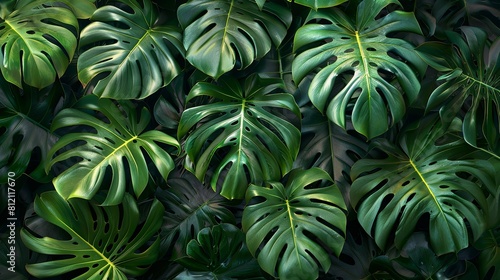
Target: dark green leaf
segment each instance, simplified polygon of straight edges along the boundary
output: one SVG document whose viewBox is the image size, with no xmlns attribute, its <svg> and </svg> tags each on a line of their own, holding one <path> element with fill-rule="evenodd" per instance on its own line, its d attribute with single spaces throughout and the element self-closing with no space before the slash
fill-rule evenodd
<svg viewBox="0 0 500 280">
<path fill-rule="evenodd" d="M 306 6 L 316 10 L 320 8 L 324 8 L 333 7 L 341 4 L 347 1 L 348 0 L 293 0 L 294 3 Z M 287 1 L 292 2 L 292 0 Z"/>
<path fill-rule="evenodd" d="M 261 58 L 271 49 L 271 45 L 278 46 L 285 36 L 292 19 L 290 11 L 286 8 L 274 3 L 267 3 L 260 9 L 253 0 L 192 0 L 178 7 L 178 17 L 181 25 L 184 29 L 184 46 L 187 51 L 186 57 L 189 62 L 197 68 L 208 75 L 217 78 L 234 68 L 237 63 L 240 70 L 247 67 L 255 60 Z"/>
<path fill-rule="evenodd" d="M 384 7 L 398 1 L 362 1 L 358 8 L 355 22 L 339 9 L 335 8 L 311 12 L 307 19 L 308 23 L 297 31 L 294 42 L 294 49 L 298 54 L 293 63 L 293 77 L 297 84 L 309 73 L 320 69 L 312 81 L 308 93 L 312 103 L 332 121 L 342 127 L 346 126 L 346 117 L 352 106 L 352 121 L 355 130 L 371 139 L 387 131 L 390 126 L 400 121 L 405 113 L 406 105 L 403 95 L 407 96 L 408 103 L 414 102 L 419 92 L 420 85 L 418 74 L 423 75 L 426 65 L 415 53 L 411 44 L 401 39 L 387 37 L 389 33 L 406 31 L 420 33 L 420 28 L 412 13 L 394 11 L 378 19 L 374 19 Z M 344 87 L 331 98 L 333 87 L 338 82 L 336 77 L 348 77 Z M 326 23 L 314 23 L 317 19 Z M 387 71 L 390 75 L 380 74 Z"/>
<path fill-rule="evenodd" d="M 217 84 L 201 82 L 194 86 L 188 96 L 188 101 L 196 97 L 206 96 L 218 100 L 211 103 L 187 109 L 181 117 L 178 133 L 179 139 L 195 128 L 188 136 L 184 147 L 187 153 L 189 161 L 194 163 L 193 167 L 188 166 L 199 179 L 203 180 L 210 165 L 215 166 L 214 173 L 211 177 L 211 186 L 215 191 L 218 181 L 222 179 L 222 187 L 221 194 L 229 199 L 243 198 L 247 187 L 250 182 L 257 183 L 267 180 L 278 180 L 291 169 L 293 162 L 296 157 L 300 143 L 300 132 L 297 127 L 273 110 L 278 110 L 290 111 L 298 117 L 300 113 L 292 95 L 284 93 L 274 93 L 281 85 L 281 80 L 275 79 L 261 79 L 255 74 L 246 79 L 243 86 L 237 81 L 230 77 L 221 78 Z M 214 154 L 220 150 L 226 150 L 223 160 L 215 162 Z M 221 175 L 224 170 L 228 170 L 225 176 Z"/>
<path fill-rule="evenodd" d="M 495 183 L 494 175 L 500 165 L 483 159 L 477 155 L 476 150 L 467 145 L 463 140 L 451 132 L 446 133 L 438 120 L 427 118 L 402 133 L 399 138 L 398 146 L 381 140 L 377 142 L 379 148 L 389 155 L 384 159 L 363 159 L 355 163 L 351 171 L 353 182 L 351 189 L 352 206 L 358 211 L 358 219 L 365 230 L 373 236 L 380 247 L 385 248 L 392 230 L 396 229 L 394 241 L 398 248 L 402 248 L 414 230 L 417 223 L 422 216 L 427 214 L 429 218 L 428 228 L 431 248 L 439 255 L 451 252 L 457 252 L 471 244 L 468 231 L 472 231 L 473 240 L 479 238 L 485 228 L 485 220 L 483 212 L 486 208 L 486 200 L 481 186 L 493 187 Z"/>
<path fill-rule="evenodd" d="M 39 91 L 27 87 L 24 91 L 20 90 L 0 81 L 0 130 L 5 129 L 0 134 L 0 183 L 6 183 L 8 172 L 15 172 L 15 178 L 17 178 L 27 171 L 27 168 L 30 163 L 43 171 L 43 166 L 42 162 L 47 156 L 50 149 L 59 137 L 50 131 L 50 124 L 56 112 L 55 107 L 62 97 L 57 86 Z M 44 181 L 44 176 L 34 176 L 39 180 Z M 39 154 L 37 157 L 37 150 Z"/>
<path fill-rule="evenodd" d="M 248 250 L 245 243 L 245 235 L 240 229 L 233 225 L 224 223 L 213 227 L 202 229 L 197 235 L 197 239 L 191 240 L 187 246 L 186 251 L 187 257 L 176 260 L 185 267 L 186 271 L 177 276 L 175 279 L 196 279 L 200 278 L 213 279 L 246 279 L 261 276 L 259 266 Z"/>
<path fill-rule="evenodd" d="M 463 137 L 470 145 L 488 152 L 495 157 L 500 158 L 500 37 L 490 43 L 485 32 L 477 28 L 464 26 L 460 29 L 463 35 L 448 31 L 447 35 L 455 47 L 452 52 L 444 57 L 440 55 L 445 51 L 440 43 L 427 43 L 418 48 L 419 54 L 435 69 L 445 72 L 439 79 L 445 81 L 434 90 L 428 101 L 427 110 L 440 108 L 443 121 L 448 124 L 458 113 L 462 107 L 467 107 L 465 116 L 461 116 L 463 123 Z M 471 98 L 472 105 L 468 105 Z"/>
<path fill-rule="evenodd" d="M 174 176 L 168 180 L 168 184 L 169 188 L 165 190 L 157 190 L 156 196 L 164 206 L 166 211 L 164 217 L 165 222 L 162 229 L 162 248 L 170 251 L 168 258 L 173 259 L 177 259 L 185 254 L 185 249 L 189 241 L 196 238 L 196 234 L 206 227 L 215 225 L 219 223 L 235 223 L 235 216 L 226 207 L 230 205 L 229 201 L 215 192 L 210 188 L 205 186 L 199 182 L 195 176 L 190 173 L 186 173 L 181 176 Z M 167 253 L 166 251 L 161 253 Z"/>
</svg>

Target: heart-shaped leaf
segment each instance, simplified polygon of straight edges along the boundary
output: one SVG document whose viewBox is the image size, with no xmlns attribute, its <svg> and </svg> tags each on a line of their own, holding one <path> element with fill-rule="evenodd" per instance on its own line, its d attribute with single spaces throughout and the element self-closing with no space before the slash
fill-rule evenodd
<svg viewBox="0 0 500 280">
<path fill-rule="evenodd" d="M 423 76 L 426 66 L 416 54 L 412 45 L 405 40 L 388 37 L 389 32 L 421 32 L 417 21 L 412 13 L 395 11 L 376 19 L 378 14 L 387 5 L 398 2 L 394 0 L 365 0 L 359 4 L 355 22 L 339 9 L 335 8 L 313 11 L 308 16 L 307 23 L 297 31 L 294 41 L 294 51 L 298 53 L 293 63 L 292 72 L 294 80 L 297 84 L 310 72 L 320 69 L 311 83 L 308 94 L 313 104 L 331 120 L 345 129 L 347 115 L 352 108 L 352 122 L 355 130 L 371 139 L 387 131 L 391 125 L 400 121 L 405 113 L 406 105 L 403 95 L 407 97 L 408 103 L 414 102 L 419 92 L 420 86 L 418 75 Z M 341 83 L 336 77 L 343 77 L 347 80 L 339 92 L 334 91 L 331 99 L 334 84 Z M 316 23 L 319 19 L 323 23 Z"/>
<path fill-rule="evenodd" d="M 80 43 L 82 47 L 95 44 L 80 55 L 78 61 L 78 77 L 84 85 L 97 82 L 92 92 L 101 97 L 120 99 L 142 99 L 154 93 L 160 88 L 166 85 L 182 71 L 175 55 L 184 53 L 180 30 L 175 26 L 157 24 L 158 18 L 158 12 L 150 0 L 142 0 L 142 7 L 136 0 L 119 0 L 134 12 L 129 12 L 123 7 L 108 5 L 99 8 L 91 17 L 92 22 L 81 33 Z"/>
<path fill-rule="evenodd" d="M 26 228 L 21 229 L 21 240 L 33 251 L 49 255 L 62 256 L 55 260 L 26 265 L 28 272 L 36 277 L 53 277 L 78 270 L 79 275 L 74 279 L 128 279 L 127 276 L 137 276 L 143 274 L 151 264 L 156 261 L 159 251 L 159 238 L 154 236 L 158 231 L 162 223 L 163 207 L 158 201 L 154 200 L 145 221 L 141 224 L 139 211 L 136 203 L 132 197 L 128 194 L 124 197 L 122 205 L 105 207 L 99 206 L 93 201 L 87 201 L 80 199 L 73 199 L 66 201 L 54 191 L 44 193 L 35 199 L 35 210 L 38 215 L 47 221 L 65 230 L 70 238 L 62 240 L 46 237 L 36 237 Z M 153 237 L 155 242 L 148 243 Z"/>
<path fill-rule="evenodd" d="M 120 203 L 125 193 L 127 182 L 127 173 L 130 172 L 130 179 L 134 192 L 137 197 L 141 194 L 147 185 L 149 172 L 144 153 L 145 151 L 165 180 L 174 166 L 174 162 L 168 153 L 156 143 L 169 145 L 179 148 L 178 142 L 172 137 L 156 130 L 144 131 L 149 123 L 151 115 L 145 107 L 140 112 L 140 116 L 137 116 L 136 108 L 128 101 L 121 102 L 119 107 L 108 99 L 100 99 L 94 95 L 90 95 L 83 98 L 72 108 L 65 109 L 58 114 L 52 123 L 52 131 L 60 128 L 76 126 L 84 126 L 94 128 L 97 133 L 87 132 L 78 132 L 65 134 L 53 147 L 48 156 L 51 160 L 47 164 L 46 169 L 48 170 L 58 162 L 74 158 L 81 159 L 56 177 L 53 181 L 54 186 L 59 194 L 66 199 L 74 197 L 91 199 L 100 188 L 107 173 L 112 170 L 112 177 L 107 198 L 102 205 L 111 205 Z M 85 110 L 99 111 L 107 118 L 105 122 L 85 112 Z M 69 144 L 72 149 L 64 150 Z M 81 141 L 86 142 L 75 147 Z M 53 158 L 58 151 L 60 152 Z"/>
<path fill-rule="evenodd" d="M 238 64 L 240 69 L 246 68 L 255 60 L 261 58 L 270 50 L 272 45 L 277 46 L 281 43 L 292 20 L 291 12 L 286 8 L 274 3 L 265 3 L 261 10 L 253 0 L 192 0 L 178 7 L 178 18 L 181 25 L 184 29 L 184 46 L 187 51 L 186 57 L 189 62 L 197 68 L 208 75 L 217 78 L 234 68 Z"/>
<path fill-rule="evenodd" d="M 72 59 L 77 46 L 77 34 L 79 27 L 77 19 L 71 10 L 60 1 L 54 0 L 21 0 L 16 3 L 12 12 L 4 17 L 0 22 L 0 71 L 6 80 L 21 88 L 24 81 L 28 85 L 38 88 L 43 88 L 52 84 L 57 76 L 61 77 Z"/>
<path fill-rule="evenodd" d="M 293 113 L 298 117 L 300 113 L 292 95 L 284 93 L 273 93 L 282 86 L 280 79 L 265 79 L 252 75 L 246 79 L 243 87 L 238 81 L 231 77 L 223 77 L 215 84 L 200 82 L 194 86 L 187 97 L 187 101 L 204 96 L 215 99 L 215 102 L 190 108 L 183 112 L 179 125 L 178 138 L 180 139 L 195 127 L 186 140 L 184 147 L 193 166 L 188 166 L 202 182 L 211 163 L 215 165 L 214 173 L 211 177 L 211 186 L 215 190 L 217 186 L 218 180 L 222 180 L 221 195 L 230 199 L 243 198 L 247 187 L 250 182 L 257 183 L 266 180 L 278 180 L 291 169 L 293 162 L 296 157 L 300 143 L 300 131 L 285 117 L 277 113 L 278 109 Z M 223 158 L 215 163 L 214 156 L 220 150 L 224 150 Z M 227 174 L 222 177 L 221 173 L 226 170 Z"/>
<path fill-rule="evenodd" d="M 332 184 L 332 180 L 326 172 L 318 168 L 305 170 L 296 169 L 290 172 L 286 185 L 276 182 L 269 182 L 266 187 L 252 185 L 247 189 L 246 199 L 249 204 L 244 210 L 242 223 L 243 229 L 246 233 L 247 245 L 250 251 L 257 259 L 262 269 L 273 276 L 278 276 L 282 279 L 316 279 L 319 274 L 319 264 L 324 271 L 328 271 L 331 263 L 326 247 L 337 255 L 341 252 L 345 240 L 346 218 L 346 206 L 339 189 Z"/>
<path fill-rule="evenodd" d="M 376 141 L 376 146 L 388 154 L 386 159 L 363 159 L 355 163 L 351 171 L 353 182 L 351 189 L 351 201 L 358 214 L 358 220 L 366 231 L 373 236 L 380 247 L 385 249 L 391 232 L 395 229 L 395 243 L 398 248 L 402 248 L 414 230 L 417 223 L 424 216 L 428 217 L 429 241 L 432 249 L 439 255 L 451 252 L 457 252 L 469 246 L 469 229 L 474 239 L 479 238 L 485 228 L 485 221 L 486 199 L 482 187 L 495 188 L 495 173 L 499 172 L 500 162 L 494 163 L 484 159 L 485 153 L 479 154 L 452 131 L 445 131 L 436 117 L 423 120 L 401 134 L 397 146 L 386 141 Z"/>
</svg>

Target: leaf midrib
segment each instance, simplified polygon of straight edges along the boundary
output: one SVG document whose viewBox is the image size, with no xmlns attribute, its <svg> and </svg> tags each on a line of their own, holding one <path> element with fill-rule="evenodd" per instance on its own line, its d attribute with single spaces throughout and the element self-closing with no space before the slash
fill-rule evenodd
<svg viewBox="0 0 500 280">
<path fill-rule="evenodd" d="M 291 214 L 291 207 L 287 198 L 285 201 L 287 209 L 287 213 L 289 218 L 290 224 L 290 228 L 292 233 L 292 237 L 294 244 L 294 252 L 295 252 L 299 267 L 301 268 L 300 256 L 299 255 L 297 243 L 297 239 L 295 231 L 295 227 L 293 222 L 293 218 Z"/>
<path fill-rule="evenodd" d="M 111 266 L 112 269 L 116 269 L 116 268 L 113 262 L 108 258 L 104 255 L 91 244 L 80 235 L 76 232 L 73 229 L 57 216 L 58 220 L 65 226 L 67 230 L 71 231 L 75 237 L 79 238 L 82 241 L 94 251 L 104 260 L 107 262 L 107 265 Z"/>
<path fill-rule="evenodd" d="M 116 153 L 124 147 L 128 149 L 127 145 L 131 142 L 139 138 L 138 137 L 137 135 L 136 135 L 131 138 L 127 140 L 124 140 L 124 143 L 123 143 L 118 147 L 113 150 L 114 151 L 110 153 L 105 157 L 91 169 L 90 170 L 85 176 L 84 178 L 85 178 L 96 171 L 94 170 L 99 167 L 103 164 L 109 161 L 107 160 L 116 154 Z M 68 197 L 71 198 L 71 197 L 72 196 Z"/>
<path fill-rule="evenodd" d="M 439 210 L 439 213 L 444 216 L 445 216 L 445 214 L 440 204 L 431 188 L 423 176 L 423 175 L 412 160 L 410 159 L 409 158 L 409 162 L 412 167 L 418 175 L 419 177 L 426 187 L 431 196 Z"/>
<path fill-rule="evenodd" d="M 225 25 L 224 26 L 224 30 L 221 42 L 221 53 L 224 53 L 225 45 L 226 47 L 225 42 L 226 40 L 228 27 L 231 16 L 232 9 L 234 5 L 234 0 L 231 0 L 230 6 L 228 12 L 226 19 Z"/>
</svg>

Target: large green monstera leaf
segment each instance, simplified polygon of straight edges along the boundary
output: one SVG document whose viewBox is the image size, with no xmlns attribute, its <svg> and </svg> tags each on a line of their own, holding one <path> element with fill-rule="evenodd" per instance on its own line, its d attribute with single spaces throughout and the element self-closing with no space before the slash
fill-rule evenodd
<svg viewBox="0 0 500 280">
<path fill-rule="evenodd" d="M 50 131 L 50 123 L 54 115 L 53 109 L 62 97 L 57 93 L 56 86 L 51 89 L 45 89 L 41 91 L 31 89 L 22 91 L 7 83 L 0 76 L 0 131 L 4 130 L 0 134 L 0 183 L 6 183 L 8 179 L 8 172 L 14 172 L 17 178 L 24 173 L 31 161 L 33 166 L 37 166 L 36 170 L 40 170 L 38 173 L 44 177 L 42 159 L 46 158 L 51 147 L 57 141 L 58 137 Z M 34 151 L 39 150 L 39 158 L 34 159 Z M 29 174 L 36 179 L 42 179 L 33 174 Z"/>
<path fill-rule="evenodd" d="M 82 159 L 65 170 L 54 179 L 53 183 L 58 193 L 66 199 L 74 197 L 90 199 L 95 195 L 102 185 L 109 168 L 112 176 L 107 197 L 102 205 L 112 205 L 120 203 L 125 193 L 127 185 L 127 180 L 131 180 L 131 185 L 136 196 L 140 195 L 147 185 L 149 172 L 144 153 L 148 155 L 165 180 L 174 166 L 174 162 L 168 153 L 158 143 L 179 147 L 178 142 L 172 137 L 156 130 L 144 131 L 149 123 L 151 116 L 147 109 L 143 108 L 138 117 L 136 110 L 130 102 L 121 102 L 119 107 L 108 99 L 99 99 L 94 95 L 90 95 L 81 99 L 74 108 L 65 109 L 58 114 L 52 123 L 52 130 L 66 127 L 85 126 L 95 129 L 96 133 L 82 131 L 66 134 L 53 146 L 47 158 L 51 159 L 46 166 L 47 170 L 59 162 L 75 158 Z M 106 117 L 108 122 L 99 119 L 85 112 L 85 110 L 92 110 L 100 112 Z M 127 179 L 127 173 L 131 175 Z"/>
<path fill-rule="evenodd" d="M 375 19 L 381 10 L 390 3 L 399 3 L 394 0 L 367 0 L 359 3 L 355 22 L 339 9 L 335 8 L 313 11 L 309 15 L 306 21 L 311 23 L 306 24 L 297 31 L 294 41 L 294 51 L 298 53 L 293 63 L 292 72 L 294 81 L 298 83 L 310 72 L 320 69 L 311 82 L 308 94 L 313 104 L 331 120 L 340 126 L 345 127 L 347 114 L 352 114 L 352 122 L 355 130 L 371 139 L 385 132 L 393 124 L 401 120 L 405 112 L 406 105 L 403 95 L 407 96 L 408 104 L 414 101 L 419 92 L 420 86 L 418 74 L 423 75 L 426 66 L 416 54 L 412 45 L 405 40 L 387 37 L 389 33 L 406 31 L 420 33 L 419 25 L 412 13 L 394 11 L 380 18 Z M 333 91 L 334 85 L 345 82 L 340 91 Z M 347 79 L 340 82 L 339 76 Z M 323 23 L 313 23 L 320 19 Z"/>
<path fill-rule="evenodd" d="M 330 256 L 324 247 L 330 248 L 338 257 L 342 249 L 345 240 L 346 218 L 346 206 L 340 191 L 333 183 L 329 175 L 324 171 L 318 168 L 303 170 L 296 169 L 289 173 L 286 185 L 276 182 L 269 182 L 266 187 L 252 185 L 247 189 L 246 199 L 249 204 L 244 210 L 242 223 L 243 229 L 246 233 L 247 246 L 252 254 L 256 256 L 261 268 L 269 274 L 278 276 L 282 279 L 316 279 L 319 274 L 318 263 L 324 271 L 328 271 L 331 264 Z"/>
<path fill-rule="evenodd" d="M 245 234 L 237 227 L 231 224 L 224 223 L 222 224 L 205 228 L 198 232 L 197 238 L 190 241 L 186 249 L 186 257 L 176 260 L 180 263 L 187 269 L 175 278 L 176 280 L 187 279 L 254 279 L 260 276 L 261 271 L 258 264 L 247 249 L 245 242 Z"/>
<path fill-rule="evenodd" d="M 77 34 L 79 27 L 77 19 L 71 10 L 64 6 L 63 1 L 51 0 L 21 0 L 16 3 L 11 12 L 0 19 L 0 71 L 6 80 L 22 89 L 24 83 L 37 88 L 41 88 L 51 85 L 55 80 L 56 76 L 62 76 L 74 55 L 77 45 Z"/>
<path fill-rule="evenodd" d="M 154 93 L 160 88 L 166 85 L 181 72 L 181 68 L 177 60 L 176 55 L 184 53 L 180 30 L 174 26 L 157 24 L 158 18 L 158 12 L 150 0 L 141 1 L 143 6 L 134 0 L 120 0 L 121 4 L 133 9 L 133 13 L 128 12 L 123 6 L 106 5 L 98 9 L 91 17 L 92 22 L 81 32 L 80 45 L 86 47 L 93 45 L 79 56 L 78 63 L 78 77 L 85 86 L 90 83 L 94 84 L 93 93 L 101 97 L 120 99 L 142 99 Z"/>
<path fill-rule="evenodd" d="M 73 199 L 66 201 L 55 192 L 45 192 L 34 201 L 35 212 L 42 218 L 67 232 L 69 239 L 60 240 L 49 237 L 37 237 L 26 228 L 21 229 L 21 237 L 24 244 L 33 251 L 49 255 L 62 256 L 58 259 L 27 265 L 26 270 L 35 277 L 53 277 L 78 270 L 79 275 L 75 279 L 128 279 L 127 276 L 137 276 L 146 272 L 149 266 L 156 261 L 159 251 L 159 238 L 154 236 L 162 225 L 163 206 L 157 200 L 153 201 L 145 221 L 141 222 L 138 207 L 132 196 L 127 194 L 124 198 L 122 205 L 105 207 L 99 206 L 95 202 L 78 199 Z M 148 243 L 153 237 L 155 242 Z"/>
<path fill-rule="evenodd" d="M 188 167 L 199 179 L 203 181 L 210 164 L 215 165 L 214 172 L 211 176 L 211 186 L 215 190 L 219 180 L 222 180 L 221 195 L 230 199 L 243 198 L 247 187 L 250 182 L 259 183 L 265 180 L 278 180 L 291 169 L 300 145 L 300 130 L 278 112 L 272 110 L 282 110 L 298 117 L 300 113 L 292 95 L 284 93 L 273 93 L 282 86 L 280 79 L 263 79 L 254 74 L 246 79 L 243 87 L 238 81 L 231 77 L 225 77 L 220 79 L 217 84 L 201 82 L 194 86 L 187 97 L 187 102 L 197 97 L 208 97 L 218 100 L 212 103 L 193 107 L 186 110 L 181 117 L 178 133 L 179 139 L 195 128 L 187 137 L 184 147 L 188 156 Z M 215 160 L 214 156 L 220 149 L 225 151 L 223 159 Z M 220 174 L 227 171 L 225 175 Z"/>
<path fill-rule="evenodd" d="M 414 230 L 417 223 L 424 215 L 428 217 L 428 228 L 431 248 L 439 255 L 451 252 L 457 252 L 470 245 L 468 230 L 472 230 L 472 235 L 475 240 L 480 236 L 485 228 L 486 199 L 484 193 L 488 189 L 495 188 L 494 172 L 499 172 L 500 163 L 481 159 L 486 154 L 478 152 L 464 142 L 462 138 L 451 132 L 445 133 L 439 120 L 428 118 L 401 134 L 398 147 L 385 141 L 377 141 L 378 147 L 388 154 L 386 159 L 363 159 L 355 163 L 351 171 L 354 181 L 351 188 L 351 198 L 353 206 L 358 211 L 358 219 L 364 229 L 374 237 L 376 242 L 381 248 L 385 248 L 393 229 L 396 229 L 394 241 L 398 248 L 402 248 Z"/>
<path fill-rule="evenodd" d="M 232 69 L 237 65 L 239 69 L 247 68 L 254 60 L 261 58 L 270 50 L 272 45 L 278 46 L 284 38 L 293 18 L 289 9 L 274 3 L 266 3 L 261 9 L 251 0 L 192 0 L 178 7 L 178 18 L 181 25 L 184 29 L 184 46 L 187 51 L 186 57 L 189 62 L 204 73 L 216 78 Z"/>
<path fill-rule="evenodd" d="M 462 38 L 459 33 L 447 32 L 448 37 L 456 48 L 441 43 L 431 42 L 425 43 L 417 49 L 424 59 L 434 68 L 444 73 L 439 79 L 445 81 L 434 90 L 429 99 L 427 106 L 428 110 L 439 108 L 443 121 L 448 122 L 456 116 L 461 108 L 465 107 L 467 112 L 463 118 L 463 137 L 470 145 L 487 151 L 500 159 L 500 37 L 493 42 L 489 41 L 485 32 L 475 27 L 461 27 Z"/>
</svg>

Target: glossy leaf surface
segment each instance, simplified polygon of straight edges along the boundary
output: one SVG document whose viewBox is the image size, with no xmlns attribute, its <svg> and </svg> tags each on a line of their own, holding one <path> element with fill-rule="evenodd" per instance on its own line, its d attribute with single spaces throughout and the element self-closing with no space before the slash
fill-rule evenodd
<svg viewBox="0 0 500 280">
<path fill-rule="evenodd" d="M 21 0 L 16 2 L 13 11 L 0 20 L 0 69 L 4 79 L 22 89 L 24 83 L 37 88 L 43 88 L 53 83 L 57 76 L 61 78 L 74 55 L 77 45 L 77 34 L 79 27 L 77 19 L 71 10 L 61 4 L 61 1 L 51 0 L 47 1 L 43 0 Z"/>
<path fill-rule="evenodd" d="M 419 75 L 423 75 L 426 66 L 416 54 L 412 45 L 401 39 L 388 37 L 389 33 L 398 32 L 408 32 L 421 33 L 420 28 L 412 13 L 394 11 L 376 20 L 376 17 L 384 7 L 397 1 L 362 1 L 357 8 L 356 21 L 337 8 L 313 11 L 309 15 L 306 24 L 297 31 L 294 41 L 294 51 L 298 53 L 292 68 L 293 78 L 297 84 L 308 74 L 316 69 L 320 69 L 311 83 L 308 94 L 313 104 L 331 120 L 345 129 L 347 115 L 352 113 L 352 122 L 356 130 L 370 139 L 387 131 L 389 127 L 401 120 L 406 111 L 406 106 L 416 99 L 420 88 Z M 345 84 L 340 91 L 331 93 L 335 84 L 341 81 L 340 77 L 346 77 Z M 320 19 L 324 24 L 314 22 Z"/>
<path fill-rule="evenodd" d="M 93 94 L 81 99 L 75 107 L 63 110 L 56 117 L 52 125 L 52 130 L 66 127 L 85 126 L 95 129 L 96 133 L 88 132 L 77 132 L 65 134 L 53 147 L 48 156 L 50 160 L 45 168 L 49 170 L 55 163 L 75 158 L 82 159 L 65 170 L 53 180 L 53 184 L 60 195 L 66 199 L 76 197 L 90 199 L 95 195 L 100 188 L 109 167 L 112 172 L 112 178 L 104 205 L 112 205 L 120 203 L 125 193 L 127 180 L 131 180 L 131 184 L 134 192 L 137 197 L 142 193 L 147 184 L 149 171 L 146 161 L 145 154 L 151 159 L 163 178 L 166 179 L 169 173 L 174 168 L 174 163 L 170 155 L 158 143 L 173 146 L 179 148 L 178 142 L 172 137 L 156 130 L 144 131 L 149 123 L 151 115 L 145 107 L 139 113 L 128 101 L 120 103 L 120 108 L 108 99 L 99 99 Z M 107 118 L 106 122 L 86 113 L 85 110 L 99 111 Z M 62 149 L 70 145 L 70 150 Z M 126 179 L 129 172 L 131 179 Z M 84 144 L 76 145 L 83 140 Z"/>
<path fill-rule="evenodd" d="M 222 180 L 221 195 L 230 199 L 244 197 L 245 191 L 249 183 L 261 182 L 265 180 L 278 180 L 290 170 L 299 148 L 300 132 L 291 122 L 272 111 L 277 109 L 289 111 L 298 117 L 300 113 L 292 95 L 284 93 L 274 93 L 282 86 L 279 79 L 263 79 L 254 74 L 245 80 L 243 85 L 233 78 L 221 78 L 217 84 L 201 82 L 193 87 L 188 96 L 188 101 L 196 97 L 208 97 L 213 98 L 214 102 L 190 108 L 183 112 L 179 125 L 178 136 L 179 140 L 194 128 L 186 140 L 184 147 L 193 166 L 188 166 L 202 182 L 210 165 L 214 166 L 214 171 L 210 183 L 215 191 L 218 180 Z M 223 149 L 227 149 L 222 160 L 214 161 L 214 154 Z M 227 170 L 225 177 L 221 176 L 222 170 Z"/>
<path fill-rule="evenodd" d="M 35 199 L 35 211 L 42 218 L 66 231 L 70 238 L 61 240 L 48 237 L 39 238 L 35 236 L 26 229 L 21 230 L 22 241 L 33 251 L 50 255 L 61 255 L 60 259 L 27 265 L 28 272 L 37 277 L 50 277 L 62 275 L 77 270 L 81 273 L 74 279 L 128 279 L 127 276 L 137 276 L 143 274 L 152 263 L 156 261 L 159 251 L 159 239 L 154 237 L 161 225 L 163 211 L 163 207 L 158 201 L 154 200 L 145 221 L 141 223 L 138 207 L 131 195 L 126 195 L 123 200 L 123 204 L 119 206 L 102 207 L 93 202 L 77 199 L 66 201 L 55 192 L 46 192 Z M 154 238 L 154 243 L 148 244 L 150 238 Z"/>
<path fill-rule="evenodd" d="M 295 278 L 300 279 L 317 279 L 320 267 L 327 272 L 331 264 L 327 250 L 321 246 L 326 246 L 336 254 L 340 254 L 345 240 L 346 215 L 345 213 L 346 207 L 339 189 L 332 184 L 332 180 L 326 172 L 318 168 L 306 170 L 294 170 L 288 175 L 288 179 L 285 185 L 278 182 L 271 182 L 264 187 L 255 185 L 251 185 L 247 191 L 246 199 L 249 204 L 245 209 L 243 215 L 242 225 L 246 235 L 247 245 L 250 251 L 257 259 L 262 269 L 272 275 L 276 275 L 283 279 Z M 251 202 L 256 198 L 257 202 Z"/>
<path fill-rule="evenodd" d="M 290 11 L 284 7 L 274 3 L 266 3 L 261 9 L 251 0 L 192 0 L 178 7 L 178 19 L 184 30 L 184 46 L 187 51 L 186 58 L 194 66 L 206 74 L 216 78 L 229 71 L 236 66 L 240 69 L 246 68 L 255 60 L 261 58 L 270 50 L 272 45 L 278 46 L 285 36 L 292 19 Z"/>
<path fill-rule="evenodd" d="M 358 219 L 364 229 L 374 237 L 376 242 L 381 248 L 385 248 L 393 228 L 396 229 L 394 241 L 398 248 L 402 248 L 414 230 L 417 223 L 424 215 L 428 215 L 429 242 L 432 249 L 439 255 L 451 252 L 457 252 L 469 246 L 469 229 L 472 233 L 472 238 L 477 240 L 485 228 L 485 219 L 482 211 L 486 210 L 486 200 L 481 186 L 492 187 L 495 183 L 494 175 L 500 165 L 477 157 L 477 153 L 452 132 L 446 132 L 439 121 L 426 119 L 400 135 L 397 147 L 384 141 L 378 141 L 378 147 L 389 155 L 384 159 L 362 159 L 353 166 L 351 174 L 354 180 L 351 189 L 352 206 L 357 210 Z M 464 179 L 465 174 L 473 179 Z"/>
<path fill-rule="evenodd" d="M 133 0 L 120 0 L 125 5 L 134 12 L 130 13 L 122 7 L 107 5 L 100 8 L 90 17 L 93 22 L 83 29 L 80 39 L 80 47 L 90 47 L 79 56 L 78 65 L 78 77 L 83 84 L 96 83 L 92 92 L 100 97 L 119 99 L 142 99 L 154 93 L 160 88 L 166 85 L 182 71 L 177 56 L 184 53 L 181 33 L 176 26 L 157 24 L 158 18 L 158 12 L 150 0 L 143 0 L 143 6 Z"/>
</svg>

